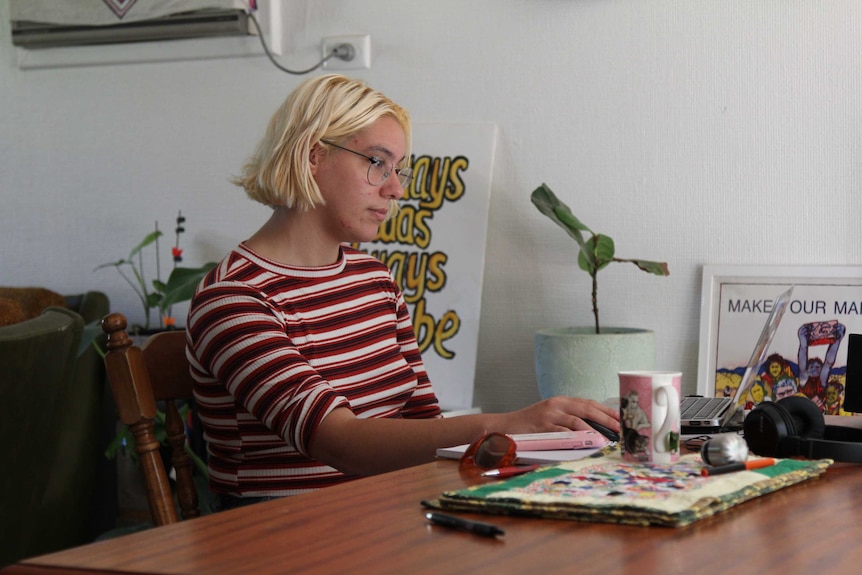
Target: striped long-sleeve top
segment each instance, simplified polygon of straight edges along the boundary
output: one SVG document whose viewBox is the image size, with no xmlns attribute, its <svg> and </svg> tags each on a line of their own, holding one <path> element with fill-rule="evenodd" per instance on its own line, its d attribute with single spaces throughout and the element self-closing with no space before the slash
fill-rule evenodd
<svg viewBox="0 0 862 575">
<path fill-rule="evenodd" d="M 405 301 L 388 267 L 372 257 L 344 245 L 337 263 L 312 269 L 275 264 L 240 244 L 201 283 L 189 309 L 187 353 L 196 384 L 194 390 L 208 448 L 211 491 L 240 496 L 282 496 L 305 492 L 346 481 L 352 478 L 308 456 L 308 446 L 318 424 L 336 407 L 348 407 L 359 418 L 439 418 L 440 410 L 422 361 Z"/>
</svg>

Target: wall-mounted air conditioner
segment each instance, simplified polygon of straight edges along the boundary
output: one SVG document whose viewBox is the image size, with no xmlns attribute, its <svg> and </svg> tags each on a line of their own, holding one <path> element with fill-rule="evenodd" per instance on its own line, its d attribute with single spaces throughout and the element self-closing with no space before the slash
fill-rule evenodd
<svg viewBox="0 0 862 575">
<path fill-rule="evenodd" d="M 247 14 L 244 10 L 228 9 L 205 9 L 148 19 L 104 25 L 63 24 L 44 22 L 17 20 L 11 21 L 12 43 L 20 48 L 35 49 L 134 42 L 157 41 L 239 35 L 249 35 Z"/>
<path fill-rule="evenodd" d="M 257 19 L 268 34 L 273 5 L 280 8 L 282 0 L 259 0 L 251 3 L 241 0 L 9 0 L 9 24 L 19 68 L 24 69 L 162 62 L 188 60 L 262 56 L 260 40 L 247 12 L 250 5 L 259 8 Z"/>
</svg>

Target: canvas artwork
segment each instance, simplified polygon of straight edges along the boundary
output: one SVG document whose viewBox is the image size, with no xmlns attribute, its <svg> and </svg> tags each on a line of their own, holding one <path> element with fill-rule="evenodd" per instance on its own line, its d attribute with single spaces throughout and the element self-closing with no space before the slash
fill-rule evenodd
<svg viewBox="0 0 862 575">
<path fill-rule="evenodd" d="M 704 270 L 704 307 L 701 320 L 701 354 L 699 392 L 704 395 L 733 397 L 752 352 L 752 348 L 778 295 L 789 287 L 794 286 L 792 298 L 763 362 L 758 366 L 755 380 L 745 399 L 744 409 L 749 410 L 762 401 L 776 401 L 792 395 L 805 396 L 812 400 L 825 415 L 852 415 L 843 405 L 849 386 L 860 382 L 847 382 L 847 353 L 849 333 L 862 333 L 862 268 L 850 267 L 714 267 L 706 266 Z"/>
<path fill-rule="evenodd" d="M 400 287 L 410 310 L 418 343 L 425 365 L 443 410 L 460 410 L 472 408 L 473 388 L 476 363 L 486 236 L 496 133 L 494 124 L 435 124 L 414 124 L 412 163 L 414 178 L 401 201 L 398 215 L 382 226 L 374 241 L 355 246 L 373 255 L 388 265 Z"/>
</svg>

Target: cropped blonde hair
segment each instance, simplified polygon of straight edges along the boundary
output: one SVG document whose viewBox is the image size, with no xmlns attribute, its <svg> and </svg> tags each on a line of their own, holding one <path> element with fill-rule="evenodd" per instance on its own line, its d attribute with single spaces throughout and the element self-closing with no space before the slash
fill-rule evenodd
<svg viewBox="0 0 862 575">
<path fill-rule="evenodd" d="M 313 147 L 322 140 L 340 142 L 364 129 L 382 117 L 388 116 L 394 118 L 404 130 L 406 145 L 405 158 L 410 158 L 411 132 L 409 113 L 382 94 L 361 82 L 339 75 L 333 74 L 308 79 L 295 88 L 271 118 L 265 134 L 251 157 L 243 167 L 241 176 L 233 179 L 233 183 L 244 188 L 250 198 L 271 207 L 310 209 L 324 201 L 310 168 L 310 157 Z"/>
</svg>

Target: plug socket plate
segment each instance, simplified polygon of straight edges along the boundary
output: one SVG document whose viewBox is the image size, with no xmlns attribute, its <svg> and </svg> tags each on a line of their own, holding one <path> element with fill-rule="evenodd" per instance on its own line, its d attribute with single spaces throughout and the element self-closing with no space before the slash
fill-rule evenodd
<svg viewBox="0 0 862 575">
<path fill-rule="evenodd" d="M 324 37 L 321 44 L 322 57 L 326 57 L 337 46 L 344 43 L 351 44 L 355 51 L 354 58 L 350 61 L 345 61 L 335 57 L 331 58 L 323 64 L 323 68 L 329 70 L 367 69 L 371 67 L 371 40 L 370 35 L 352 35 Z"/>
</svg>

